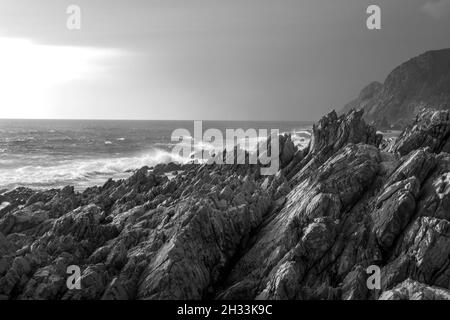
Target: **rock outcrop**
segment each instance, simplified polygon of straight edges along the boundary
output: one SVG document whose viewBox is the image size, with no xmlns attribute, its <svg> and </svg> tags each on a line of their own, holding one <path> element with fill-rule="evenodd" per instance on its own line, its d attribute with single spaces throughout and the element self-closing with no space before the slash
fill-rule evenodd
<svg viewBox="0 0 450 320">
<path fill-rule="evenodd" d="M 380 296 L 379 300 L 450 300 L 450 290 L 446 290 L 441 288 L 427 286 L 419 282 L 408 279 L 403 282 L 393 289 L 386 291 Z"/>
<path fill-rule="evenodd" d="M 388 148 L 388 151 L 393 152 L 397 152 L 402 155 L 405 155 L 417 149 L 428 147 L 435 153 L 445 152 L 450 153 L 450 110 L 441 110 L 439 111 L 427 109 L 423 109 L 419 113 L 413 123 L 405 129 L 397 140 L 395 144 Z"/>
<path fill-rule="evenodd" d="M 374 127 L 365 123 L 362 111 L 351 111 L 341 117 L 332 111 L 314 126 L 309 148 L 298 150 L 288 135 L 280 137 L 280 170 L 275 176 L 260 176 L 260 165 L 171 164 L 140 168 L 128 179 L 117 181 L 109 180 L 104 185 L 76 193 L 70 186 L 60 190 L 34 190 L 23 188 L 2 192 L 0 202 L 8 204 L 0 210 L 0 299 L 448 299 L 450 286 L 450 158 L 448 151 L 450 126 L 447 111 L 424 110 L 414 123 L 390 147 L 384 147 Z M 368 266 L 376 266 L 381 270 L 380 290 L 373 290 L 366 285 Z M 68 288 L 70 266 L 80 267 L 79 289 Z"/>
</svg>

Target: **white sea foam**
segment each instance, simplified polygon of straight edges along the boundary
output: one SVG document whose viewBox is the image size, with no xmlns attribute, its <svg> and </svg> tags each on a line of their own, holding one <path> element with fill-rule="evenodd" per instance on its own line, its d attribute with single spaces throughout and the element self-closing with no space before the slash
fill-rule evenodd
<svg viewBox="0 0 450 320">
<path fill-rule="evenodd" d="M 136 156 L 126 156 L 109 158 L 58 160 L 52 163 L 44 157 L 39 154 L 34 162 L 29 160 L 35 156 L 28 155 L 27 160 L 18 158 L 6 159 L 0 159 L 0 187 L 10 189 L 19 186 L 23 186 L 39 188 L 45 188 L 62 187 L 66 185 L 73 185 L 79 190 L 95 185 L 101 185 L 110 178 L 117 179 L 126 178 L 132 174 L 129 170 L 137 169 L 146 166 L 150 167 L 160 163 L 176 162 L 181 163 L 185 163 L 192 160 L 196 150 L 202 149 L 206 151 L 219 150 L 218 146 L 213 143 L 203 142 L 196 142 L 191 155 L 182 156 L 173 154 L 169 151 L 157 148 L 151 150 Z M 310 140 L 308 131 L 302 132 L 292 132 L 291 134 L 294 144 L 302 148 L 306 147 Z M 266 138 L 258 137 L 249 142 L 250 149 L 245 147 L 245 139 L 237 142 L 241 147 L 251 152 L 260 143 Z M 184 137 L 182 144 L 192 144 L 192 137 Z M 179 144 L 175 142 L 163 145 L 166 147 L 169 145 L 173 146 Z M 18 164 L 23 162 L 23 165 Z"/>
<path fill-rule="evenodd" d="M 302 149 L 306 148 L 309 144 L 310 138 L 306 138 L 301 136 L 293 135 L 292 136 L 292 140 L 294 143 L 294 145 Z"/>
<path fill-rule="evenodd" d="M 297 135 L 300 135 L 311 136 L 311 132 L 306 130 L 299 130 L 294 132 L 296 136 Z"/>
<path fill-rule="evenodd" d="M 309 144 L 311 137 L 311 132 L 306 130 L 297 130 L 290 132 L 284 132 L 280 133 L 281 135 L 286 134 L 290 134 L 294 145 L 302 149 L 306 148 Z M 246 150 L 250 152 L 256 152 L 259 144 L 267 140 L 267 137 L 257 136 L 259 137 L 247 138 L 240 138 L 237 142 L 240 148 Z M 200 141 L 195 143 L 193 147 L 193 151 L 190 158 L 192 158 L 196 151 L 201 150 L 207 151 L 220 150 L 226 149 L 226 145 L 222 145 L 222 143 Z M 191 136 L 184 136 L 182 141 L 173 143 L 170 145 L 176 145 L 179 143 L 182 145 L 191 145 L 194 138 Z M 228 140 L 225 144 L 228 142 L 233 142 Z"/>
<path fill-rule="evenodd" d="M 133 169 L 137 169 L 146 166 L 153 166 L 159 163 L 167 163 L 172 161 L 182 163 L 189 161 L 189 159 L 174 155 L 168 151 L 156 149 L 140 156 L 106 159 L 108 158 L 83 160 L 69 160 L 61 161 L 52 166 L 37 165 L 35 166 L 25 166 L 14 169 L 0 169 L 0 186 L 7 188 L 13 188 L 19 186 L 50 187 L 59 187 L 67 185 L 74 185 L 79 189 L 85 188 L 89 186 L 103 184 L 108 178 L 119 179 L 128 177 L 131 173 L 126 171 Z"/>
</svg>

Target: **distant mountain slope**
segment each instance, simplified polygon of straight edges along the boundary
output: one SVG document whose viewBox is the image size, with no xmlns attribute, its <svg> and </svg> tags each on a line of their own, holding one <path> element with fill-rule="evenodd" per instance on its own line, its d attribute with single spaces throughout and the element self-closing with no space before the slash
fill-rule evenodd
<svg viewBox="0 0 450 320">
<path fill-rule="evenodd" d="M 390 73 L 384 83 L 374 82 L 365 87 L 357 98 L 349 103 L 343 108 L 342 112 L 345 113 L 353 108 L 365 110 L 365 119 L 370 122 L 374 122 L 379 127 L 386 127 L 390 126 L 399 127 L 404 127 L 406 123 L 410 122 L 422 107 L 427 107 L 431 106 L 437 109 L 450 109 L 450 49 L 442 49 L 444 50 L 429 51 L 402 64 Z"/>
</svg>

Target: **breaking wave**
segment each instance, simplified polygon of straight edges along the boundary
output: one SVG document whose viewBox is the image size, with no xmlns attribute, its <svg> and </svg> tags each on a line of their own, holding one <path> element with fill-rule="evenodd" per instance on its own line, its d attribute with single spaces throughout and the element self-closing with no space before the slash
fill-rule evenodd
<svg viewBox="0 0 450 320">
<path fill-rule="evenodd" d="M 192 145 L 194 141 L 191 136 L 182 137 L 182 141 L 174 142 L 169 140 L 171 129 L 151 131 L 130 131 L 107 127 L 105 132 L 100 128 L 90 131 L 83 127 L 81 131 L 69 130 L 67 134 L 53 129 L 38 130 L 33 137 L 33 130 L 28 128 L 20 129 L 14 129 L 12 133 L 0 135 L 0 189 L 11 189 L 21 186 L 35 188 L 59 188 L 72 184 L 78 191 L 96 185 L 102 185 L 110 178 L 117 180 L 126 178 L 132 174 L 133 170 L 146 166 L 152 167 L 159 163 L 177 162 L 184 163 L 193 160 L 198 150 L 216 152 L 227 147 L 226 141 L 220 143 L 199 141 Z M 280 134 L 289 133 L 296 145 L 303 148 L 308 145 L 311 133 L 303 128 L 289 129 L 280 130 Z M 248 140 L 240 138 L 236 141 L 240 147 L 250 152 L 254 152 L 265 137 L 257 136 Z M 185 157 L 173 153 L 169 150 L 175 146 L 181 146 L 194 146 Z M 110 134 L 113 129 L 117 134 Z M 72 125 L 78 128 L 78 123 Z M 227 138 L 225 133 L 222 138 Z"/>
<path fill-rule="evenodd" d="M 110 178 L 119 179 L 125 178 L 132 174 L 132 170 L 147 166 L 151 167 L 159 163 L 178 162 L 183 163 L 189 160 L 180 156 L 174 155 L 169 151 L 155 149 L 148 153 L 138 156 L 131 157 L 109 158 L 78 160 L 64 160 L 51 165 L 43 163 L 31 166 L 30 165 L 12 169 L 0 169 L 0 187 L 10 189 L 20 186 L 25 186 L 38 188 L 47 187 L 62 187 L 68 185 L 73 185 L 78 189 L 83 189 L 90 186 L 96 185 L 100 185 Z"/>
</svg>

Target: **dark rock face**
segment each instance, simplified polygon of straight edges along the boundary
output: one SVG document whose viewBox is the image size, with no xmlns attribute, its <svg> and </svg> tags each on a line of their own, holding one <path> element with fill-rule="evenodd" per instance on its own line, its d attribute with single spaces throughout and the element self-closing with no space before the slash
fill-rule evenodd
<svg viewBox="0 0 450 320">
<path fill-rule="evenodd" d="M 364 112 L 352 110 L 346 115 L 338 116 L 336 112 L 332 111 L 321 119 L 317 124 L 313 126 L 313 133 L 308 150 L 298 152 L 284 171 L 286 176 L 290 179 L 294 177 L 294 180 L 300 181 L 311 174 L 311 170 L 316 170 L 327 160 L 347 144 L 354 144 L 361 143 L 378 146 L 382 140 L 382 136 L 377 134 L 375 128 L 366 124 L 362 118 Z"/>
<path fill-rule="evenodd" d="M 343 114 L 347 112 L 352 108 L 365 110 L 365 119 L 370 122 L 374 121 L 377 126 L 381 128 L 389 127 L 392 125 L 396 127 L 403 127 L 412 121 L 421 108 L 426 107 L 431 107 L 442 110 L 450 110 L 450 49 L 442 49 L 444 50 L 431 51 L 427 52 L 404 63 L 392 71 L 383 84 L 375 82 L 363 89 L 358 98 L 346 105 L 343 110 Z"/>
<path fill-rule="evenodd" d="M 0 211 L 0 299 L 449 299 L 450 281 L 450 154 L 446 152 L 448 143 L 448 116 L 445 111 L 426 111 L 389 149 L 380 148 L 381 137 L 372 126 L 366 124 L 361 111 L 350 111 L 347 115 L 328 114 L 315 125 L 310 146 L 304 150 L 297 150 L 288 135 L 280 137 L 280 171 L 274 176 L 261 176 L 259 165 L 159 165 L 153 169 L 143 167 L 126 180 L 106 182 L 103 186 L 90 188 L 79 194 L 69 187 L 59 190 L 38 191 L 22 188 L 2 193 L 0 201 L 10 203 Z M 374 265 L 381 269 L 381 290 L 371 290 L 367 285 L 367 268 Z M 81 289 L 69 289 L 67 267 L 79 265 Z M 176 171 L 170 180 L 165 173 Z"/>
<path fill-rule="evenodd" d="M 423 109 L 417 116 L 415 121 L 405 129 L 396 142 L 388 150 L 391 152 L 397 152 L 401 155 L 405 155 L 416 149 L 428 147 L 435 153 L 445 152 L 450 153 L 450 110 L 442 110 L 438 111 L 427 109 Z"/>
<path fill-rule="evenodd" d="M 400 181 L 386 188 L 377 200 L 377 209 L 373 212 L 374 228 L 374 232 L 378 242 L 382 248 L 389 249 L 396 239 L 398 235 L 402 232 L 409 222 L 414 212 L 419 191 L 419 186 L 420 184 L 415 176 L 404 180 Z"/>
</svg>

